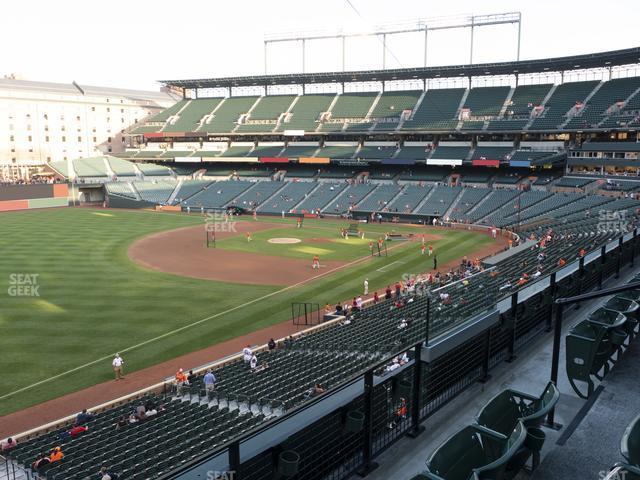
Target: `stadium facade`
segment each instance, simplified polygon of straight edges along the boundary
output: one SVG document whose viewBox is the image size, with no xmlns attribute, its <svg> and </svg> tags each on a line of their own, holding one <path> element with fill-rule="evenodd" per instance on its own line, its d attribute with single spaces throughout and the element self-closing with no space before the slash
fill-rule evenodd
<svg viewBox="0 0 640 480">
<path fill-rule="evenodd" d="M 124 133 L 133 125 L 171 105 L 176 99 L 166 92 L 154 92 L 79 85 L 75 83 L 67 84 L 31 81 L 9 78 L 0 79 L 0 139 L 0 178 L 13 179 L 17 178 L 26 179 L 40 167 L 51 161 L 90 156 L 99 153 L 118 152 L 124 149 Z"/>
</svg>

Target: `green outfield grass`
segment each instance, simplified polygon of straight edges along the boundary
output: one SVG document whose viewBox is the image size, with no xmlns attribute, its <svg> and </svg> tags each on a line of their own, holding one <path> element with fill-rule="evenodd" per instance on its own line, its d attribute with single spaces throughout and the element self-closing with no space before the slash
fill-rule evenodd
<svg viewBox="0 0 640 480">
<path fill-rule="evenodd" d="M 0 372 L 0 416 L 112 378 L 109 359 L 99 360 L 117 351 L 124 352 L 128 372 L 136 370 L 290 319 L 291 302 L 307 301 L 321 304 L 349 298 L 361 292 L 363 279 L 368 277 L 372 290 L 379 289 L 409 273 L 417 273 L 430 269 L 430 261 L 420 255 L 417 244 L 405 243 L 389 251 L 389 256 L 361 263 L 294 289 L 271 286 L 235 285 L 176 276 L 142 268 L 129 260 L 126 249 L 136 239 L 155 232 L 201 224 L 201 217 L 140 211 L 92 210 L 83 208 L 17 212 L 0 214 L 0 296 Z M 336 259 L 358 258 L 368 253 L 368 239 L 358 246 L 352 238 L 346 246 L 338 239 L 337 228 L 348 223 L 309 220 L 301 231 L 285 228 L 286 236 L 325 236 L 339 241 L 313 245 L 323 248 L 331 246 Z M 456 259 L 490 242 L 487 236 L 465 231 L 440 231 L 444 238 L 434 243 L 440 264 Z M 255 241 L 248 245 L 244 237 L 219 241 L 222 248 L 247 249 L 271 254 L 309 257 L 277 245 L 281 250 L 267 250 L 269 243 L 260 239 L 275 236 L 272 230 L 254 235 Z M 390 229 L 388 225 L 364 227 L 372 235 Z M 34 275 L 38 297 L 29 286 L 33 278 L 25 275 Z M 421 232 L 429 230 L 402 226 L 402 230 Z M 266 222 L 294 222 L 265 217 Z M 69 370 L 73 372 L 51 379 Z M 171 332 L 187 326 L 177 334 Z"/>
</svg>

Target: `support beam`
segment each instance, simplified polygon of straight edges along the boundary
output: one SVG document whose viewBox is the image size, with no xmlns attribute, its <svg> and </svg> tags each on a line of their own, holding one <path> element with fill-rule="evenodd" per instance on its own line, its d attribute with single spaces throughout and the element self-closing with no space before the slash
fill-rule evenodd
<svg viewBox="0 0 640 480">
<path fill-rule="evenodd" d="M 379 466 L 373 461 L 373 443 L 374 439 L 373 432 L 373 395 L 374 391 L 373 370 L 368 370 L 364 376 L 364 410 L 365 416 L 363 434 L 363 466 L 357 472 L 360 477 L 365 477 Z"/>
<path fill-rule="evenodd" d="M 301 42 L 302 50 L 302 73 L 306 73 L 306 40 L 304 39 L 303 38 Z"/>
<path fill-rule="evenodd" d="M 553 384 L 557 386 L 558 380 L 558 375 L 560 356 L 560 345 L 562 338 L 563 304 L 554 304 L 555 310 L 554 340 L 552 356 L 551 377 L 550 379 Z M 551 428 L 558 430 L 563 426 L 555 423 L 555 407 L 548 414 L 545 425 Z"/>
<path fill-rule="evenodd" d="M 598 288 L 601 289 L 603 284 L 604 274 L 604 267 L 606 263 L 606 247 L 604 244 L 601 248 L 600 256 L 600 260 L 601 266 L 600 273 L 598 281 Z"/>
<path fill-rule="evenodd" d="M 473 56 L 474 36 L 474 21 L 475 17 L 471 16 L 471 23 L 470 30 L 471 28 L 470 43 L 470 59 L 469 64 L 472 65 L 473 63 Z"/>
<path fill-rule="evenodd" d="M 518 61 L 520 60 L 521 42 L 521 18 L 517 21 L 518 25 L 517 50 L 517 55 L 516 60 Z"/>
<path fill-rule="evenodd" d="M 517 314 L 518 298 L 518 290 L 512 294 L 511 299 L 512 324 L 512 330 L 509 341 L 508 348 L 508 352 L 509 356 L 505 362 L 510 363 L 514 361 L 516 357 L 515 352 L 515 346 L 517 330 L 517 326 L 518 318 Z"/>
<path fill-rule="evenodd" d="M 268 42 L 266 41 L 264 41 L 264 72 L 266 76 L 268 73 Z"/>
<path fill-rule="evenodd" d="M 425 429 L 425 427 L 420 425 L 420 411 L 422 392 L 422 374 L 423 362 L 419 359 L 421 359 L 422 342 L 415 346 L 414 352 L 415 354 L 412 398 L 411 407 L 411 418 L 412 424 L 411 428 L 407 434 L 409 437 L 414 438 L 421 434 Z"/>
<path fill-rule="evenodd" d="M 424 58 L 423 65 L 426 69 L 427 65 L 427 61 L 428 33 L 428 27 L 429 26 L 425 25 L 424 36 Z"/>
<path fill-rule="evenodd" d="M 382 68 L 383 70 L 386 69 L 386 34 L 382 34 L 382 50 L 383 48 L 382 55 Z"/>
<path fill-rule="evenodd" d="M 229 446 L 228 454 L 229 456 L 229 468 L 232 473 L 233 471 L 234 480 L 241 480 L 240 471 L 240 464 L 241 466 L 240 457 L 240 446 L 239 441 L 236 441 Z"/>
</svg>

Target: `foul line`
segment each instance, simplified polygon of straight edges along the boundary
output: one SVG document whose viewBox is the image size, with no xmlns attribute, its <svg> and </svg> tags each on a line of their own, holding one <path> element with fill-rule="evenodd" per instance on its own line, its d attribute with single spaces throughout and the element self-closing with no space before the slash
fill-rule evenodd
<svg viewBox="0 0 640 480">
<path fill-rule="evenodd" d="M 403 264 L 407 262 L 398 261 L 394 261 L 392 262 L 391 262 L 382 267 L 378 268 L 376 271 L 384 273 L 388 267 L 389 267 L 394 264 Z"/>
<path fill-rule="evenodd" d="M 187 325 L 178 328 L 132 346 L 117 351 L 120 352 L 127 352 L 141 347 L 162 339 L 185 330 L 201 324 L 218 317 L 228 314 L 237 310 L 282 293 L 328 275 L 345 268 L 362 262 L 371 258 L 371 256 L 367 255 L 302 281 L 254 299 L 226 310 L 204 318 Z M 116 352 L 110 354 L 69 370 L 47 378 L 1 396 L 0 400 L 2 400 L 34 388 L 96 364 L 110 359 L 114 356 Z M 407 245 L 409 243 L 404 243 L 388 249 L 393 250 L 399 247 Z"/>
</svg>

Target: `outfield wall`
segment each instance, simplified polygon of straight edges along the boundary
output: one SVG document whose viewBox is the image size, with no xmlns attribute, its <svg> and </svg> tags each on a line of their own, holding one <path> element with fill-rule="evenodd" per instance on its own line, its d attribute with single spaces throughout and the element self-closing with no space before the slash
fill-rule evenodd
<svg viewBox="0 0 640 480">
<path fill-rule="evenodd" d="M 0 187 L 0 211 L 10 211 L 23 210 L 37 208 L 47 208 L 68 206 L 68 198 L 69 190 L 67 184 L 35 184 L 31 185 L 10 185 Z"/>
</svg>

